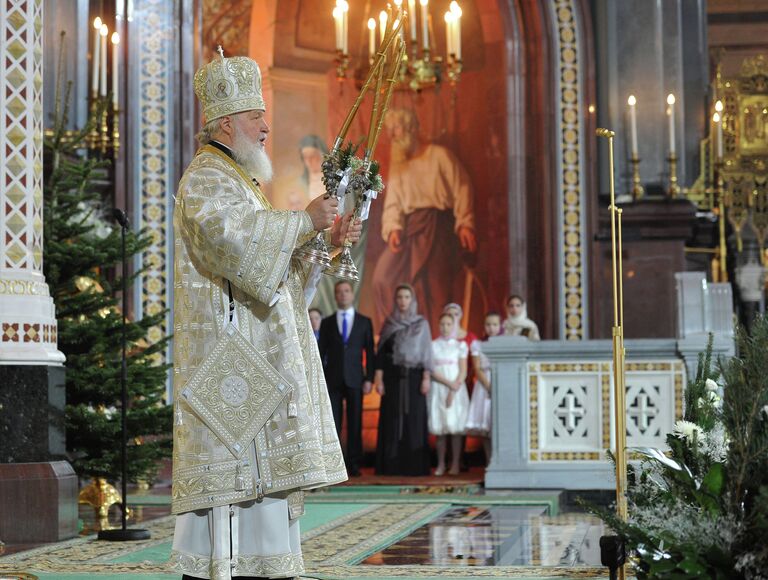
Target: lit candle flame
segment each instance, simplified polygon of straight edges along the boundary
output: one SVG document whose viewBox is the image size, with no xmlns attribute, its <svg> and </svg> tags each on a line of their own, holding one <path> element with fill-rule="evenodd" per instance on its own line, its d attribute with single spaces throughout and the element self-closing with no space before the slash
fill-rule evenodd
<svg viewBox="0 0 768 580">
<path fill-rule="evenodd" d="M 715 112 L 712 119 L 714 123 L 719 123 L 721 120 L 720 114 L 717 112 Z"/>
<path fill-rule="evenodd" d="M 721 100 L 717 100 L 715 104 L 715 110 L 718 112 L 722 112 L 724 108 L 723 104 Z"/>
<path fill-rule="evenodd" d="M 102 24 L 101 28 L 100 29 L 100 35 L 104 37 L 108 36 L 108 28 L 106 24 Z"/>
<path fill-rule="evenodd" d="M 456 16 L 457 17 L 461 17 L 462 15 L 462 10 L 456 0 L 452 0 L 450 4 L 450 12 Z"/>
<path fill-rule="evenodd" d="M 637 101 L 635 96 L 634 95 L 630 95 L 627 101 L 628 105 L 633 107 L 636 105 Z"/>
<path fill-rule="evenodd" d="M 113 45 L 119 45 L 120 41 L 120 37 L 118 33 L 114 31 L 111 37 L 111 41 Z"/>
<path fill-rule="evenodd" d="M 672 105 L 674 105 L 676 101 L 674 95 L 670 93 L 667 97 L 667 104 Z"/>
<path fill-rule="evenodd" d="M 369 18 L 368 21 L 367 26 L 369 30 L 375 30 L 376 26 L 376 22 L 374 18 Z"/>
<path fill-rule="evenodd" d="M 102 26 L 102 22 L 101 18 L 97 16 L 94 20 L 93 22 L 93 26 L 95 29 L 100 31 Z"/>
</svg>

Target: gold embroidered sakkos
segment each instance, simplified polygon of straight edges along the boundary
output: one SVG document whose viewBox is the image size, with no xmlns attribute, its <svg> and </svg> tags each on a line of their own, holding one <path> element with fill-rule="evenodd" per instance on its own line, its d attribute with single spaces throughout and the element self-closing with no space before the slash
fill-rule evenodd
<svg viewBox="0 0 768 580">
<path fill-rule="evenodd" d="M 310 328 L 304 295 L 307 267 L 291 256 L 298 243 L 313 233 L 311 220 L 306 212 L 272 210 L 259 190 L 228 157 L 208 145 L 200 150 L 181 179 L 174 212 L 175 250 L 174 368 L 175 434 L 172 512 L 178 513 L 258 499 L 264 494 L 283 497 L 288 493 L 345 481 L 346 473 L 330 407 L 316 343 Z M 182 394 L 194 374 L 222 340 L 230 323 L 276 371 L 246 385 L 251 397 L 265 401 L 277 401 L 276 409 L 256 431 L 251 453 L 233 453 L 237 437 L 230 434 L 229 448 L 190 406 Z M 236 404 L 246 387 L 235 380 L 226 381 L 227 370 L 221 371 L 219 396 Z M 259 478 L 254 487 L 252 456 L 256 462 Z M 230 289 L 234 307 L 230 315 Z"/>
</svg>

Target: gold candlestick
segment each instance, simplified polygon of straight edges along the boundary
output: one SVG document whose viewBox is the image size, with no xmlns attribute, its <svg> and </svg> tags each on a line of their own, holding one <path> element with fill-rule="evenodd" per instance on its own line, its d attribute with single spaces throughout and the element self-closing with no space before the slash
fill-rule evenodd
<svg viewBox="0 0 768 580">
<path fill-rule="evenodd" d="M 87 144 L 90 149 L 95 149 L 99 147 L 100 140 L 99 133 L 99 122 L 97 118 L 99 103 L 98 91 L 93 91 L 91 99 L 91 112 L 90 117 L 93 121 L 93 126 L 86 139 Z"/>
<path fill-rule="evenodd" d="M 644 189 L 641 183 L 639 169 L 640 160 L 636 152 L 631 155 L 630 162 L 632 169 L 632 186 L 630 192 L 634 201 L 637 201 L 644 196 Z"/>
<path fill-rule="evenodd" d="M 454 88 L 459 81 L 461 73 L 463 68 L 463 61 L 452 56 L 447 58 L 446 67 L 446 72 L 451 85 Z"/>
<path fill-rule="evenodd" d="M 108 148 L 110 143 L 110 139 L 108 127 L 108 111 L 106 107 L 104 107 L 101 114 L 100 141 L 100 148 L 102 155 L 106 154 Z"/>
<path fill-rule="evenodd" d="M 718 206 L 718 234 L 719 238 L 718 251 L 719 282 L 728 282 L 727 263 L 727 252 L 725 222 L 726 218 L 725 213 L 725 192 L 723 174 L 724 163 L 722 158 L 715 160 L 716 186 L 715 194 Z"/>
<path fill-rule="evenodd" d="M 667 159 L 669 166 L 670 175 L 669 180 L 668 197 L 672 199 L 677 198 L 680 193 L 680 189 L 677 178 L 677 155 L 671 152 Z"/>
<path fill-rule="evenodd" d="M 343 81 L 346 77 L 346 73 L 348 68 L 350 59 L 348 54 L 346 54 L 341 50 L 337 50 L 336 53 L 335 64 L 336 62 L 336 75 L 339 82 Z"/>
<path fill-rule="evenodd" d="M 113 123 L 112 142 L 112 146 L 114 153 L 116 159 L 119 151 L 120 145 L 119 120 L 119 109 L 117 105 L 113 105 Z"/>
</svg>

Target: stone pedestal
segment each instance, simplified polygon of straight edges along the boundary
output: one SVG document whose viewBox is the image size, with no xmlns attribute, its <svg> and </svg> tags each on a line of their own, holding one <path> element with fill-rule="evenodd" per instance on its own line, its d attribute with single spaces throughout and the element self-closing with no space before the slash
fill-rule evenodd
<svg viewBox="0 0 768 580">
<path fill-rule="evenodd" d="M 0 464 L 0 537 L 4 543 L 33 543 L 62 541 L 77 535 L 78 510 L 77 506 L 78 480 L 70 464 L 65 461 L 56 462 Z"/>
<path fill-rule="evenodd" d="M 63 367 L 20 365 L 14 366 L 0 365 L 0 463 L 12 463 L 46 461 L 63 458 L 65 451 L 64 418 L 65 394 L 65 372 Z"/>
<path fill-rule="evenodd" d="M 623 220 L 624 324 L 625 338 L 673 338 L 677 336 L 676 290 L 675 273 L 685 270 L 685 243 L 691 237 L 695 221 L 695 206 L 686 200 L 646 199 L 623 205 Z M 593 246 L 594 272 L 593 291 L 591 296 L 592 334 L 593 338 L 610 338 L 613 324 L 613 290 L 611 264 L 610 216 L 606 206 L 600 209 L 599 230 Z"/>
</svg>

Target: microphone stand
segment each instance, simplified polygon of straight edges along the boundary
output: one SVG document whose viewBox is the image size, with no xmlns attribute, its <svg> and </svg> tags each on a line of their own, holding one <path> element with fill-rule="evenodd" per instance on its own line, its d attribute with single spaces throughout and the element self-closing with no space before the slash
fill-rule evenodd
<svg viewBox="0 0 768 580">
<path fill-rule="evenodd" d="M 122 515 L 122 525 L 120 529 L 101 530 L 98 534 L 98 540 L 117 541 L 133 541 L 150 539 L 150 531 L 143 529 L 127 529 L 127 409 L 128 403 L 127 380 L 127 328 L 126 324 L 127 312 L 128 280 L 128 265 L 126 253 L 126 233 L 130 226 L 128 219 L 124 211 L 116 208 L 112 214 L 121 227 L 122 286 L 122 354 L 121 377 L 121 428 L 122 432 L 121 449 L 121 469 L 122 501 L 121 505 Z"/>
</svg>

